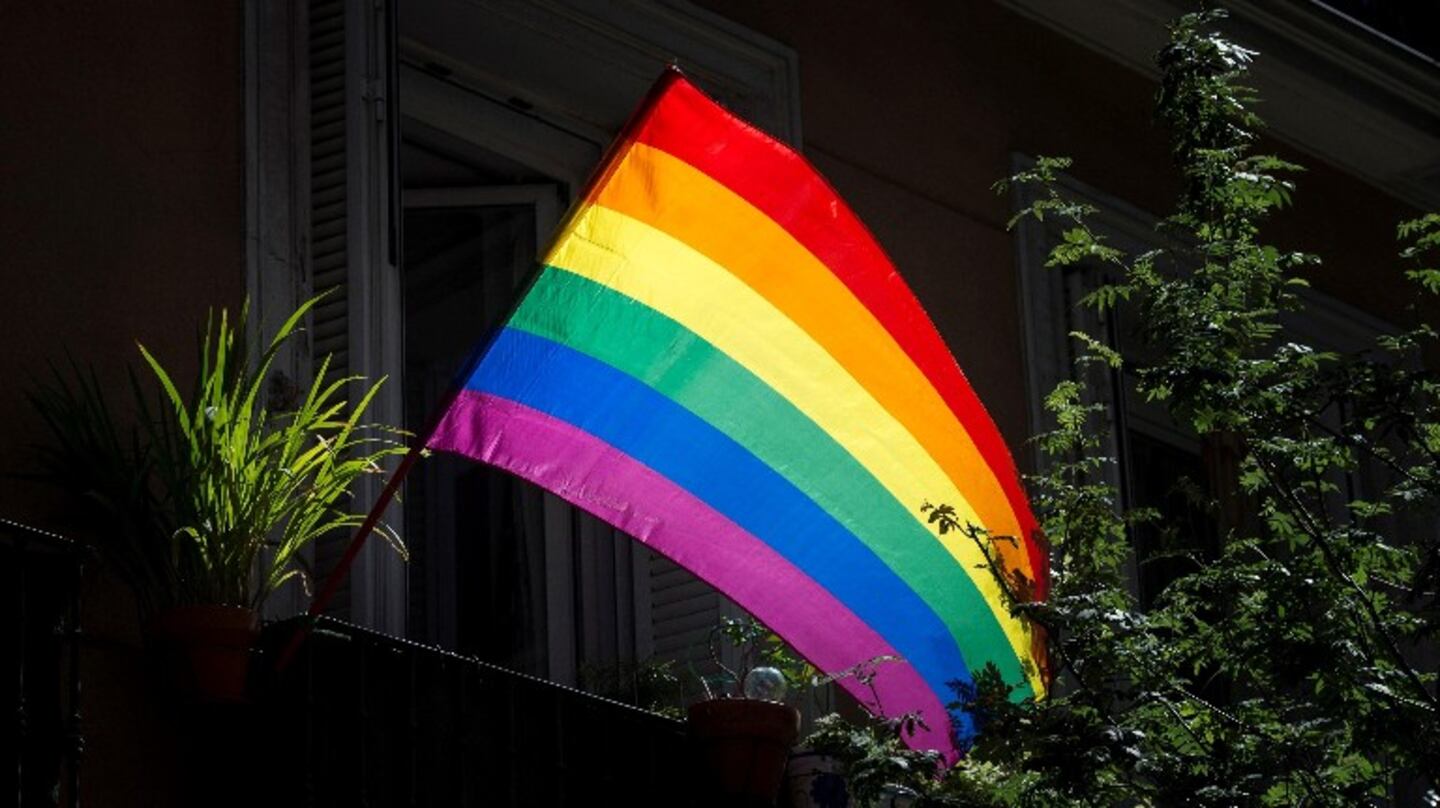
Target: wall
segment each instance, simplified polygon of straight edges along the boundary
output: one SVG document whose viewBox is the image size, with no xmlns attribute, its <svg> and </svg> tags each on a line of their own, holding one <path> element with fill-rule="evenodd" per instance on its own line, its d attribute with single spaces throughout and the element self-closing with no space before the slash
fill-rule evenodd
<svg viewBox="0 0 1440 808">
<path fill-rule="evenodd" d="M 805 152 L 872 228 L 925 305 L 1014 450 L 1028 434 L 1014 246 L 1003 226 L 1010 214 L 1009 200 L 990 191 L 990 184 L 1009 173 L 1011 153 L 1070 155 L 1078 179 L 1150 212 L 1165 212 L 1175 190 L 1163 133 L 1152 121 L 1154 86 L 1150 80 L 992 3 L 910 0 L 880 4 L 857 1 L 702 0 L 706 7 L 795 48 L 799 52 Z M 1394 254 L 1394 225 L 1407 209 L 1381 192 L 1308 157 L 1280 150 L 1311 168 L 1301 179 L 1298 210 L 1282 215 L 1271 234 L 1279 243 L 1320 252 L 1328 266 L 1315 278 L 1317 287 L 1385 319 L 1402 320 L 1411 291 L 1398 283 L 1378 282 L 1373 262 Z"/>
<path fill-rule="evenodd" d="M 45 374 L 47 361 L 64 362 L 66 350 L 80 362 L 93 364 L 115 400 L 125 396 L 123 363 L 138 359 L 134 340 L 141 340 L 183 377 L 193 368 L 194 336 L 208 306 L 237 304 L 244 290 L 243 20 L 240 3 L 146 2 L 14 2 L 0 6 L 0 239 L 0 272 L 0 471 L 0 515 L 65 531 L 65 512 L 46 490 L 7 476 L 26 467 L 29 447 L 44 438 L 22 394 L 29 380 Z M 171 715 L 140 652 L 134 609 L 116 580 L 91 573 L 85 581 L 84 720 L 83 803 L 175 805 L 180 753 Z"/>
<path fill-rule="evenodd" d="M 0 473 L 21 469 L 39 426 L 22 395 L 27 380 L 45 374 L 47 361 L 64 361 L 65 352 L 96 367 L 103 381 L 123 394 L 123 362 L 137 359 L 136 338 L 177 368 L 193 367 L 193 336 L 209 305 L 235 305 L 243 293 L 243 21 L 240 4 L 159 0 L 121 3 L 8 3 L 0 13 L 0 111 L 0 244 L 5 245 L 0 265 L 0 318 L 5 332 L 0 352 Z M 9 480 L 0 485 L 0 516 L 63 525 L 50 499 L 28 484 Z"/>
<path fill-rule="evenodd" d="M 18 471 L 38 427 L 21 394 L 25 381 L 68 352 L 98 368 L 104 381 L 118 391 L 138 337 L 185 375 L 195 328 L 207 305 L 237 303 L 244 290 L 243 22 L 240 3 L 135 0 L 125 3 L 9 3 L 0 12 L 0 213 L 0 324 L 0 472 Z M 988 188 L 1008 171 L 1011 153 L 1072 155 L 1079 179 L 1150 211 L 1164 210 L 1173 191 L 1164 139 L 1151 122 L 1153 86 L 1148 80 L 987 1 L 701 0 L 701 4 L 798 49 L 806 152 L 870 224 L 928 308 L 1013 448 L 1028 435 L 1013 240 L 1004 230 L 1009 203 Z M 87 783 L 119 805 L 123 794 L 152 805 L 175 801 L 155 792 L 181 753 L 147 686 L 134 627 L 112 582 L 96 581 L 88 595 L 92 646 L 85 679 L 145 698 L 98 700 L 87 707 Z M 1302 179 L 1301 208 L 1278 221 L 1277 239 L 1320 251 L 1329 262 L 1317 285 L 1380 317 L 1400 320 L 1410 292 L 1397 284 L 1375 282 L 1373 259 L 1393 253 L 1393 225 L 1405 208 L 1369 186 L 1319 164 Z M 0 515 L 64 528 L 63 513 L 33 487 L 8 479 L 0 487 Z"/>
</svg>

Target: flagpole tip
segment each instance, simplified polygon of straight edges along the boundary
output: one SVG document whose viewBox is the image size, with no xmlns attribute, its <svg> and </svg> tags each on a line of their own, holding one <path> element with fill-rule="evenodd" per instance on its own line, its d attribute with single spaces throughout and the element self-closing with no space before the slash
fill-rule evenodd
<svg viewBox="0 0 1440 808">
<path fill-rule="evenodd" d="M 673 56 L 667 63 L 652 87 L 651 98 L 657 97 L 668 91 L 671 86 L 678 84 L 689 84 L 690 80 L 688 76 Z"/>
</svg>

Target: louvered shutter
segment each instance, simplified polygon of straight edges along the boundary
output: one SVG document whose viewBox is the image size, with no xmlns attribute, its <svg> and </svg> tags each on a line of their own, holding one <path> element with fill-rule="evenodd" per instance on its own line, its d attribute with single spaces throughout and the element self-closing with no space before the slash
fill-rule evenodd
<svg viewBox="0 0 1440 808">
<path fill-rule="evenodd" d="M 635 59 L 670 52 L 716 76 L 741 110 L 796 138 L 798 134 L 794 54 L 687 4 L 530 3 L 516 0 L 477 4 L 463 0 L 418 0 L 401 6 L 403 29 L 416 64 L 455 64 L 454 78 L 442 85 L 451 100 L 433 109 L 414 94 L 406 97 L 410 117 L 432 112 L 454 126 L 477 127 L 495 98 L 550 102 L 558 120 L 574 114 L 578 132 L 595 134 L 592 121 L 619 120 L 633 98 L 607 85 L 633 73 Z M 308 282 L 313 291 L 335 289 L 310 322 L 314 358 L 333 354 L 330 376 L 389 373 L 392 380 L 370 419 L 394 424 L 403 421 L 400 369 L 403 365 L 396 240 L 387 233 L 397 217 L 388 187 L 394 140 L 392 103 L 386 96 L 386 71 L 397 63 L 387 45 L 395 28 L 391 0 L 308 0 L 309 179 Z M 603 619 L 585 627 L 585 639 L 614 634 L 616 648 L 703 661 L 708 657 L 704 638 L 720 615 L 737 613 L 732 604 L 666 561 L 649 561 L 634 552 L 631 594 L 597 583 L 593 600 L 612 600 L 637 616 L 632 635 Z M 404 633 L 405 569 L 372 541 L 331 610 L 358 623 Z M 569 164 L 547 151 L 548 138 L 509 128 L 498 136 L 496 150 L 516 149 L 511 158 L 562 174 Z M 322 576 L 342 555 L 346 536 L 317 542 L 314 567 Z M 464 81 L 492 81 L 500 87 L 490 94 L 465 91 Z M 592 600 L 580 581 L 572 588 L 576 605 Z M 360 503 L 373 501 L 376 490 L 360 491 Z M 607 568 L 603 554 L 596 554 L 598 570 Z"/>
<path fill-rule="evenodd" d="M 342 0 L 315 0 L 310 9 L 309 85 L 310 107 L 310 255 L 313 290 L 330 294 L 314 312 L 312 327 L 312 350 L 317 358 L 332 357 L 328 375 L 341 376 L 347 372 L 349 347 L 346 242 L 347 185 L 345 92 L 346 86 L 344 12 Z"/>
<path fill-rule="evenodd" d="M 313 311 L 311 329 L 315 372 L 319 372 L 321 361 L 328 357 L 327 381 L 349 375 L 349 294 L 347 250 L 347 193 L 348 187 L 347 150 L 345 12 L 343 0 L 312 0 L 309 11 L 310 187 L 310 262 L 312 287 L 316 293 L 327 293 L 326 300 Z M 321 577 L 334 567 L 344 549 L 345 537 L 337 535 L 324 538 L 316 544 L 314 567 Z M 330 607 L 331 614 L 345 619 L 350 613 L 350 584 L 347 576 Z"/>
<path fill-rule="evenodd" d="M 743 614 L 737 605 L 692 573 L 659 554 L 650 553 L 650 619 L 653 654 L 657 659 L 674 660 L 690 697 L 699 696 L 699 689 L 689 692 L 692 676 L 709 678 L 721 673 L 711 658 L 710 638 L 721 617 L 731 617 Z M 723 663 L 734 669 L 733 649 L 721 644 L 720 649 Z"/>
<path fill-rule="evenodd" d="M 369 0 L 311 0 L 308 7 L 309 173 L 309 274 L 311 290 L 327 297 L 313 312 L 310 324 L 313 368 L 317 373 L 327 356 L 326 381 L 357 375 L 377 380 L 394 366 L 399 340 L 389 328 L 398 328 L 399 308 L 398 275 L 393 265 L 396 235 L 391 229 L 394 203 L 391 150 L 397 135 L 389 108 L 392 21 L 387 5 Z M 371 627 L 404 633 L 404 564 L 378 540 L 367 546 L 349 575 L 344 578 L 328 610 L 332 615 Z M 349 535 L 338 533 L 315 542 L 314 571 L 321 580 L 334 568 L 348 545 Z M 385 387 L 366 413 L 366 420 L 378 423 L 401 423 L 399 382 Z M 362 510 L 378 497 L 380 475 L 369 475 L 356 486 L 355 507 Z M 360 384 L 352 384 L 348 399 L 355 401 L 364 391 Z"/>
</svg>

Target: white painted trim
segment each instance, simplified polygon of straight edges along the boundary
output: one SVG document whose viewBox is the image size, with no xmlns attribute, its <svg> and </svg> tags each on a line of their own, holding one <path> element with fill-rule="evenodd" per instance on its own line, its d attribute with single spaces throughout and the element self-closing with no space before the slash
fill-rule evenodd
<svg viewBox="0 0 1440 808">
<path fill-rule="evenodd" d="M 792 49 L 684 0 L 614 0 L 602 3 L 585 0 L 434 0 L 402 6 L 402 50 L 407 60 L 441 66 L 455 84 L 500 103 L 521 102 L 535 119 L 606 142 L 666 64 L 677 64 L 706 89 L 763 128 L 794 145 L 801 143 L 798 58 Z M 505 70 L 496 69 L 496 59 L 510 58 Z"/>
<path fill-rule="evenodd" d="M 1025 346 L 1027 393 L 1032 434 L 1046 428 L 1047 418 L 1042 401 L 1060 381 L 1073 378 L 1074 339 L 1069 336 L 1072 330 L 1100 331 L 1104 324 L 1094 312 L 1074 310 L 1076 300 L 1095 280 L 1045 267 L 1050 247 L 1059 237 L 1060 222 L 1050 219 L 1042 223 L 1025 216 L 1015 226 L 1015 247 L 1019 280 L 1022 335 Z M 1058 177 L 1060 190 L 1071 198 L 1091 204 L 1098 210 L 1090 219 L 1091 226 L 1111 244 L 1133 255 L 1162 245 L 1154 230 L 1158 218 L 1124 201 L 1065 174 Z M 1029 205 L 1031 189 L 1017 188 L 1012 191 L 1012 209 L 1017 211 Z M 1011 157 L 1012 174 L 1033 167 L 1035 158 L 1014 152 Z M 1045 468 L 1045 461 L 1035 446 L 1034 468 Z"/>
<path fill-rule="evenodd" d="M 553 681 L 573 685 L 578 681 L 578 661 L 576 653 L 575 587 L 568 584 L 576 579 L 577 560 L 574 553 L 575 510 L 570 504 L 546 491 L 541 498 L 546 583 L 564 582 L 568 585 L 549 585 L 545 587 L 546 609 L 546 676 Z M 407 189 L 404 195 L 404 210 L 440 209 L 508 205 L 528 205 L 534 209 L 534 238 L 538 250 L 544 250 L 547 238 L 558 225 L 561 215 L 557 184 L 519 184 L 511 185 Z M 510 279 L 517 290 L 530 267 L 515 267 L 517 275 Z M 403 323 L 402 312 L 394 318 Z"/>
<path fill-rule="evenodd" d="M 416 47 L 408 43 L 402 47 L 400 74 L 403 116 L 532 168 L 569 186 L 572 192 L 579 188 L 593 169 L 610 137 L 609 133 L 581 126 L 561 128 L 547 122 L 533 112 L 522 112 L 488 95 L 474 90 L 450 78 L 439 78 L 427 73 L 414 63 Z M 479 133 L 486 135 L 483 144 L 476 139 Z"/>
<path fill-rule="evenodd" d="M 306 264 L 306 235 L 309 215 L 303 186 L 308 176 L 308 155 L 306 139 L 294 136 L 308 116 L 308 97 L 302 75 L 298 70 L 306 39 L 307 25 L 303 5 L 274 0 L 246 0 L 244 8 L 245 30 L 244 52 L 245 146 L 245 239 L 246 297 L 252 307 L 252 339 L 257 341 L 274 332 L 308 295 Z M 309 334 L 301 332 L 278 351 L 273 365 L 274 373 L 295 384 L 308 378 L 310 370 Z M 308 600 L 300 586 L 291 584 L 271 596 L 263 608 L 266 618 L 282 618 L 303 612 Z M 314 561 L 314 545 L 302 550 L 304 560 Z"/>
<path fill-rule="evenodd" d="M 1392 323 L 1370 314 L 1340 300 L 1310 288 L 1301 288 L 1298 295 L 1304 307 L 1301 317 L 1295 317 L 1283 312 L 1280 319 L 1291 338 L 1305 343 L 1318 350 L 1355 353 L 1374 348 L 1377 336 L 1399 334 L 1402 330 Z"/>
<path fill-rule="evenodd" d="M 572 195 L 582 187 L 611 138 L 666 64 L 676 62 L 708 91 L 775 134 L 798 146 L 800 139 L 798 61 L 793 51 L 688 2 L 623 0 L 601 3 L 572 0 L 434 0 L 402 6 L 401 72 L 404 114 L 410 119 L 527 166 L 567 184 Z M 550 677 L 559 681 L 575 681 L 575 634 L 553 624 L 557 619 L 569 623 L 576 608 L 574 587 L 548 587 Z M 642 660 L 653 653 L 649 552 L 636 543 L 631 554 L 634 653 Z M 573 580 L 579 562 L 564 530 L 572 510 L 547 496 L 547 556 L 565 568 L 548 570 L 550 580 Z M 406 207 L 478 200 L 476 193 L 525 194 L 524 188 L 407 191 Z M 722 597 L 721 613 L 737 617 L 738 609 Z"/>
<path fill-rule="evenodd" d="M 1068 332 L 1078 330 L 1102 334 L 1104 324 L 1094 312 L 1071 309 L 1078 290 L 1094 286 L 1098 272 L 1093 269 L 1056 270 L 1044 266 L 1051 246 L 1057 242 L 1064 224 L 1025 217 L 1016 224 L 1015 243 L 1032 434 L 1048 427 L 1042 401 L 1058 382 L 1076 377 Z M 1198 437 L 1178 427 L 1161 407 L 1116 390 L 1115 372 L 1107 370 L 1086 380 L 1091 401 L 1106 405 L 1110 435 L 1102 452 L 1117 460 L 1104 471 L 1105 480 L 1123 493 L 1126 502 L 1133 500 L 1126 486 L 1137 472 L 1128 467 L 1129 458 L 1124 457 L 1122 428 L 1137 431 L 1166 444 L 1198 454 L 1202 453 Z M 1306 343 L 1320 351 L 1357 352 L 1373 346 L 1378 335 L 1399 333 L 1393 325 L 1313 289 L 1300 290 L 1304 310 L 1279 317 L 1288 339 Z M 1066 197 L 1098 209 L 1089 219 L 1090 226 L 1110 244 L 1132 256 L 1172 244 L 1155 231 L 1158 218 L 1116 197 L 1063 174 L 1057 178 L 1059 189 Z M 1031 202 L 1032 189 L 1016 189 L 1012 194 L 1012 210 L 1019 211 Z M 1012 173 L 1031 168 L 1035 160 L 1027 155 L 1012 154 Z M 1128 565 L 1131 581 L 1141 580 L 1133 555 Z M 1035 446 L 1035 468 L 1044 470 L 1048 462 Z"/>
<path fill-rule="evenodd" d="M 1314 3 L 1233 0 L 1226 4 L 1233 14 L 1225 29 L 1242 44 L 1260 52 L 1247 83 L 1257 87 L 1264 101 L 1258 110 L 1267 120 L 1269 134 L 1346 171 L 1400 199 L 1425 209 L 1440 208 L 1440 73 L 1435 64 Z M 1105 0 L 1083 4 L 1066 0 L 999 0 L 1001 4 L 1131 69 L 1153 78 L 1159 75 L 1152 57 L 1166 39 L 1166 23 L 1195 7 L 1184 0 Z"/>
<path fill-rule="evenodd" d="M 347 82 L 346 127 L 348 135 L 348 219 L 350 371 L 372 381 L 390 377 L 372 402 L 368 417 L 376 423 L 403 424 L 403 391 L 391 369 L 403 366 L 403 324 L 391 314 L 402 306 L 403 291 L 398 270 L 388 261 L 390 156 L 387 132 L 390 102 L 386 96 L 385 29 L 387 12 L 384 3 L 373 0 L 346 0 L 346 46 L 347 74 L 357 80 Z M 351 618 L 357 623 L 395 636 L 405 636 L 407 625 L 407 570 L 404 562 L 383 540 L 366 542 L 351 573 Z M 384 475 L 368 475 L 357 484 L 357 502 L 374 503 L 398 460 L 392 458 Z M 403 535 L 403 508 L 392 508 L 384 515 L 389 525 Z"/>
<path fill-rule="evenodd" d="M 510 205 L 529 205 L 535 208 L 535 242 L 537 249 L 543 251 L 551 234 L 559 224 L 561 213 L 557 186 L 552 184 L 520 184 L 516 185 L 407 189 L 404 194 L 404 206 L 405 210 Z"/>
<path fill-rule="evenodd" d="M 478 147 L 505 155 L 569 185 L 572 196 L 583 185 L 613 134 L 666 64 L 677 63 L 708 92 L 794 146 L 801 144 L 798 63 L 795 51 L 684 0 L 412 0 L 398 5 L 401 32 L 413 35 L 399 43 L 401 112 L 445 133 L 485 132 Z M 382 116 L 394 114 L 396 99 L 387 97 L 384 30 L 389 0 L 346 0 L 348 183 L 347 236 L 351 371 L 376 378 L 403 366 L 399 272 L 388 260 L 390 156 Z M 264 21 L 281 12 L 294 16 L 296 45 L 279 69 L 288 77 L 294 105 L 283 119 L 247 117 L 247 286 L 264 318 L 284 317 L 308 292 L 308 53 L 305 35 L 307 4 L 268 0 L 246 0 L 247 109 L 274 116 L 257 40 L 271 28 Z M 398 636 L 406 633 L 406 569 L 381 541 L 371 541 L 351 573 L 350 613 L 354 621 Z M 632 555 L 635 649 L 642 659 L 652 651 L 649 555 L 642 549 Z M 294 250 L 289 263 L 264 260 L 273 250 L 264 213 L 292 209 Z M 369 415 L 378 422 L 402 423 L 403 391 L 398 383 L 384 386 Z M 560 220 L 562 199 L 530 199 L 537 207 L 537 223 Z M 292 152 L 282 157 L 266 147 L 265 126 L 280 126 Z M 260 182 L 273 165 L 287 166 L 292 180 L 283 192 Z M 384 479 L 378 475 L 358 486 L 357 502 L 373 502 Z M 417 20 L 429 20 L 442 42 L 418 36 Z M 558 669 L 574 668 L 559 647 L 550 649 Z M 400 509 L 392 509 L 388 519 L 403 534 Z M 562 602 L 554 604 L 557 613 L 573 614 Z M 428 191 L 408 202 L 426 205 Z M 308 350 L 293 359 L 308 365 Z M 564 54 L 565 66 L 546 58 Z"/>
<path fill-rule="evenodd" d="M 686 28 L 690 35 L 709 43 L 709 47 L 719 51 L 729 59 L 740 53 L 752 64 L 761 66 L 768 81 L 767 96 L 775 108 L 771 133 L 799 150 L 803 146 L 798 53 L 793 49 L 711 11 L 699 7 L 688 0 L 660 0 L 661 7 L 656 13 L 668 16 L 670 25 Z M 640 0 L 628 0 L 632 8 L 646 5 Z"/>
<path fill-rule="evenodd" d="M 305 242 L 308 213 L 301 194 L 309 171 L 306 143 L 293 135 L 309 111 L 306 92 L 295 63 L 304 48 L 305 20 L 294 5 L 273 0 L 247 0 L 245 7 L 245 237 L 246 293 L 259 326 L 251 335 L 257 339 L 276 330 L 306 295 Z M 275 367 L 292 379 L 304 378 L 308 365 L 307 338 L 294 340 L 277 355 Z"/>
</svg>

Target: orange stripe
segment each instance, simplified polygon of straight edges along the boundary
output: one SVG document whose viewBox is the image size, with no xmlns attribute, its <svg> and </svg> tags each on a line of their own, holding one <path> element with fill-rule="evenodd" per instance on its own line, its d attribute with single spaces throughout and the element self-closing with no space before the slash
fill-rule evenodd
<svg viewBox="0 0 1440 808">
<path fill-rule="evenodd" d="M 656 227 L 725 267 L 812 336 L 836 361 L 915 437 L 969 501 L 986 529 L 998 534 L 1022 537 L 1019 521 L 1001 485 L 969 435 L 929 381 L 884 328 L 825 265 L 776 222 L 706 174 L 667 153 L 641 143 L 631 143 L 617 161 L 606 182 L 592 194 L 591 201 Z M 1021 569 L 1033 579 L 1030 557 L 1024 547 L 997 542 L 1006 570 Z M 921 503 L 902 503 L 917 508 Z"/>
<path fill-rule="evenodd" d="M 671 81 L 630 137 L 680 158 L 738 194 L 782 226 L 836 275 L 877 319 L 930 380 L 977 445 L 1004 490 L 1026 536 L 1026 548 L 1034 566 L 1041 574 L 1036 593 L 1042 600 L 1047 587 L 1048 557 L 1006 443 L 924 310 L 871 233 L 806 158 L 725 110 L 684 79 Z"/>
</svg>

